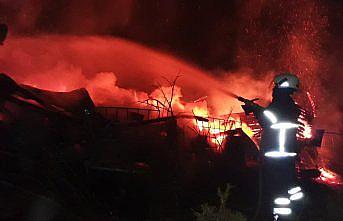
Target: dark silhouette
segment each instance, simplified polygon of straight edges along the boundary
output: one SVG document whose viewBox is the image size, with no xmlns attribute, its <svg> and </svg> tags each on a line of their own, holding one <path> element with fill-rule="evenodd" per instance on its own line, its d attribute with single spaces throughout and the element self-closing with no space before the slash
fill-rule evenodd
<svg viewBox="0 0 343 221">
<path fill-rule="evenodd" d="M 0 24 L 0 45 L 4 45 L 3 44 L 6 38 L 8 30 L 8 28 L 6 24 Z"/>
</svg>

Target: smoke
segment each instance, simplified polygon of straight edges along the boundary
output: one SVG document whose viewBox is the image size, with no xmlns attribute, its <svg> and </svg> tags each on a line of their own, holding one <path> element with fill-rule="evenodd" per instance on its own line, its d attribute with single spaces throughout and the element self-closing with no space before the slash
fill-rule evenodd
<svg viewBox="0 0 343 221">
<path fill-rule="evenodd" d="M 106 72 L 102 73 L 97 73 L 94 78 L 86 82 L 86 87 L 94 100 L 98 105 L 119 106 L 137 106 L 137 102 L 142 100 L 147 97 L 147 94 L 142 92 L 138 92 L 134 90 L 121 88 L 117 86 L 117 79 L 114 73 L 110 72 Z M 83 84 L 79 86 L 84 86 Z"/>
<path fill-rule="evenodd" d="M 236 106 L 235 111 L 240 111 L 239 104 L 235 99 L 225 93 L 225 91 L 233 91 L 239 95 L 251 97 L 256 96 L 265 97 L 264 83 L 257 83 L 251 76 L 251 72 L 241 72 L 240 76 L 228 74 L 220 79 L 214 77 L 204 70 L 165 53 L 151 49 L 129 41 L 117 38 L 84 36 L 82 37 L 54 35 L 35 37 L 11 37 L 0 52 L 1 70 L 23 84 L 29 84 L 44 89 L 59 91 L 67 91 L 82 87 L 87 88 L 96 104 L 107 105 L 132 105 L 155 91 L 157 83 L 168 87 L 163 77 L 172 81 L 177 75 L 181 76 L 176 85 L 181 88 L 178 92 L 182 98 L 182 102 L 191 102 L 202 96 L 209 96 L 209 104 L 214 108 L 213 113 L 223 114 L 228 112 L 232 106 Z M 247 82 L 253 82 L 249 90 L 243 86 Z"/>
<path fill-rule="evenodd" d="M 138 10 L 139 2 L 134 0 L 96 1 L 88 0 L 84 1 L 0 0 L 0 11 L 2 22 L 9 22 L 11 35 L 0 51 L 0 70 L 9 74 L 20 82 L 51 90 L 66 91 L 81 87 L 86 87 L 97 104 L 108 105 L 130 105 L 151 95 L 156 89 L 155 84 L 163 81 L 162 76 L 172 80 L 178 75 L 182 75 L 177 84 L 181 90 L 177 91 L 179 104 L 190 102 L 207 95 L 208 106 L 212 113 L 217 115 L 229 113 L 233 107 L 235 113 L 241 110 L 238 103 L 224 91 L 230 91 L 248 98 L 262 97 L 262 103 L 266 104 L 270 97 L 269 85 L 275 72 L 292 71 L 300 77 L 302 90 L 312 92 L 318 111 L 317 127 L 343 130 L 342 121 L 342 76 L 340 72 L 342 65 L 339 59 L 342 55 L 340 32 L 342 17 L 340 12 L 342 7 L 334 1 L 307 0 L 291 1 L 274 0 L 270 1 L 250 0 L 237 3 L 235 17 L 236 25 L 231 24 L 232 19 L 223 26 L 213 27 L 216 22 L 204 22 L 203 31 L 197 33 L 205 36 L 186 36 L 195 40 L 194 44 L 181 46 L 185 49 L 192 48 L 197 53 L 203 48 L 210 47 L 213 42 L 200 48 L 197 39 L 219 39 L 223 42 L 224 34 L 230 34 L 227 45 L 232 46 L 236 68 L 228 70 L 219 66 L 214 70 L 205 70 L 160 50 L 156 50 L 130 41 L 115 37 L 89 36 L 89 34 L 119 34 L 123 36 L 151 36 L 151 21 L 155 19 L 154 15 L 144 23 L 139 22 L 150 14 Z M 184 21 L 193 21 L 189 25 L 194 27 L 195 20 L 175 19 L 176 16 L 167 19 L 161 15 L 168 25 L 164 25 L 166 35 L 156 35 L 151 41 L 162 37 L 161 43 L 168 44 L 169 36 L 183 38 L 177 34 Z M 160 6 L 155 8 L 171 15 L 177 12 L 177 3 L 172 3 Z M 200 56 L 216 64 L 229 58 L 210 56 L 205 51 Z M 71 36 L 71 34 L 86 34 L 81 37 Z M 222 33 L 212 32 L 212 29 L 221 30 Z M 228 17 L 221 17 L 221 21 Z"/>
</svg>

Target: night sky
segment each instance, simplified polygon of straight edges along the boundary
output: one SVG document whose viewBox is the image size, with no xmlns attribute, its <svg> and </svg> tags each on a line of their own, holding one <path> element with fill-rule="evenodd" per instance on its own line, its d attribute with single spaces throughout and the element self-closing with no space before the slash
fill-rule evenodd
<svg viewBox="0 0 343 221">
<path fill-rule="evenodd" d="M 0 21 L 8 23 L 12 32 L 28 35 L 43 33 L 74 34 L 81 35 L 112 35 L 130 39 L 152 47 L 161 49 L 177 55 L 191 62 L 208 69 L 222 69 L 229 70 L 237 68 L 240 64 L 237 60 L 237 52 L 240 48 L 247 49 L 259 47 L 269 44 L 271 48 L 276 48 L 277 50 L 265 50 L 261 52 L 254 52 L 270 59 L 270 55 L 277 56 L 280 44 L 284 34 L 281 27 L 287 24 L 287 19 L 291 14 L 293 9 L 298 3 L 303 4 L 307 1 L 295 1 L 291 3 L 282 5 L 279 1 L 272 0 L 262 4 L 263 1 L 252 0 L 246 1 L 230 1 L 226 0 L 216 1 L 199 0 L 195 1 L 168 0 L 160 1 L 152 0 L 148 1 L 134 0 L 107 0 L 103 1 L 91 0 L 0 0 Z M 328 0 L 324 1 L 313 1 L 323 5 L 323 16 L 328 16 L 330 26 L 326 27 L 331 39 L 342 39 L 342 1 Z M 265 28 L 259 36 L 246 31 L 254 23 Z M 331 40 L 327 42 L 326 48 L 335 48 Z M 251 13 L 251 9 L 255 9 L 257 14 Z M 251 43 L 256 41 L 257 45 Z M 254 65 L 258 66 L 254 60 Z"/>
</svg>

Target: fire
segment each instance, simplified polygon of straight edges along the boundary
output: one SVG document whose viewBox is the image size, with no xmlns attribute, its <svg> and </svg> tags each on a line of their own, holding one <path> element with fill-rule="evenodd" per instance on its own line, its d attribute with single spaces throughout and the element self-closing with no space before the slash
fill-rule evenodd
<svg viewBox="0 0 343 221">
<path fill-rule="evenodd" d="M 342 183 L 341 177 L 337 174 L 333 172 L 326 168 L 322 168 L 324 167 L 320 168 L 319 167 L 319 172 L 320 170 L 321 174 L 316 180 L 320 182 L 323 182 L 328 184 L 337 185 L 341 185 Z"/>
<path fill-rule="evenodd" d="M 242 122 L 239 118 L 235 118 L 231 113 L 227 118 L 217 118 L 209 117 L 208 111 L 206 107 L 197 107 L 197 106 L 193 108 L 193 114 L 197 117 L 201 117 L 201 119 L 194 119 L 193 123 L 196 127 L 196 128 L 200 135 L 207 136 L 210 145 L 216 149 L 216 150 L 221 151 L 227 137 L 227 131 L 235 129 L 240 128 L 250 137 L 251 137 L 255 134 L 247 124 Z"/>
<path fill-rule="evenodd" d="M 166 115 L 168 115 L 168 112 L 173 112 L 175 113 L 180 112 L 185 110 L 185 106 L 182 103 L 182 97 L 181 88 L 177 86 L 171 86 L 167 87 L 163 86 L 160 86 L 152 92 L 149 96 L 150 100 L 155 106 L 163 109 L 166 110 Z"/>
<path fill-rule="evenodd" d="M 81 87 L 85 87 L 96 105 L 138 107 L 161 108 L 161 116 L 168 116 L 170 108 L 164 108 L 155 101 L 151 100 L 144 103 L 139 103 L 150 98 L 157 99 L 167 106 L 169 105 L 163 101 L 172 97 L 171 106 L 175 114 L 183 112 L 189 113 L 193 110 L 194 115 L 209 119 L 209 121 L 194 120 L 193 124 L 201 134 L 208 136 L 211 144 L 218 147 L 218 143 L 224 143 L 226 137 L 225 132 L 231 129 L 241 128 L 250 137 L 254 136 L 253 125 L 249 126 L 236 115 L 222 116 L 221 114 L 230 112 L 230 107 L 234 108 L 234 112 L 242 111 L 236 100 L 219 90 L 230 86 L 230 90 L 243 96 L 251 97 L 255 96 L 267 100 L 268 89 L 267 85 L 272 73 L 266 74 L 265 78 L 258 79 L 252 78 L 254 71 L 243 69 L 236 73 L 230 73 L 219 79 L 212 76 L 206 71 L 185 62 L 180 59 L 150 48 L 125 40 L 116 38 L 55 36 L 26 37 L 18 37 L 9 39 L 2 51 L 0 58 L 5 62 L 3 71 L 10 74 L 19 82 L 36 86 L 43 89 L 48 89 L 56 91 L 69 91 Z M 162 76 L 171 80 L 179 73 L 182 77 L 175 88 L 174 94 L 172 94 L 170 84 L 163 81 Z M 303 135 L 306 139 L 312 137 L 312 126 L 303 120 L 304 128 Z M 211 102 L 211 114 L 216 113 L 216 118 L 210 118 L 206 105 L 207 97 Z M 156 85 L 156 81 L 167 83 L 157 88 L 151 86 Z M 314 110 L 315 108 L 314 102 L 309 92 L 308 95 Z M 246 82 L 255 82 L 247 87 L 241 87 Z M 181 88 L 183 93 L 187 99 L 182 99 Z M 193 102 L 185 102 L 198 98 Z"/>
<path fill-rule="evenodd" d="M 219 147 L 222 145 L 227 136 L 225 135 L 219 135 L 215 136 L 215 138 L 211 138 L 210 140 L 211 142 Z"/>
<path fill-rule="evenodd" d="M 301 109 L 301 111 L 300 115 L 297 120 L 300 125 L 297 133 L 297 137 L 301 139 L 308 139 L 312 138 L 312 121 L 314 117 L 315 110 L 313 108 L 312 113 L 310 113 L 303 109 Z M 315 105 L 311 103 L 311 107 L 313 105 Z M 309 100 L 311 101 L 310 98 Z"/>
<path fill-rule="evenodd" d="M 299 117 L 298 120 L 302 125 L 303 131 L 301 131 L 301 133 L 297 136 L 303 138 L 306 138 L 304 139 L 309 138 L 307 139 L 312 138 L 312 126 L 304 119 Z"/>
<path fill-rule="evenodd" d="M 249 137 L 253 137 L 255 133 L 253 131 L 246 123 L 242 122 L 241 125 L 241 127 L 245 134 L 246 133 Z"/>
</svg>

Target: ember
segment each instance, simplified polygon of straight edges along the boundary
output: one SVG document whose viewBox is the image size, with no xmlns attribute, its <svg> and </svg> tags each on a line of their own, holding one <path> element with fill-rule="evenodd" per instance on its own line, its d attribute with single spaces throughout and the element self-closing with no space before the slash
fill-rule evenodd
<svg viewBox="0 0 343 221">
<path fill-rule="evenodd" d="M 264 220 L 265 210 L 282 215 L 292 214 L 304 220 L 325 219 L 332 204 L 326 196 L 328 185 L 343 185 L 339 157 L 343 156 L 341 147 L 342 113 L 340 67 L 341 2 L 332 0 L 265 1 L 257 0 L 235 1 L 221 0 L 214 3 L 208 0 L 192 1 L 175 0 L 161 1 L 113 0 L 66 0 L 56 1 L 26 0 L 22 1 L 2 0 L 0 6 L 0 153 L 1 164 L 0 195 L 1 220 L 43 220 L 50 210 L 49 218 L 67 220 L 183 220 L 192 217 L 191 211 L 198 215 L 197 220 L 211 212 L 224 212 L 225 216 L 237 209 L 255 220 Z M 292 104 L 290 108 L 284 108 L 283 95 L 275 109 L 279 122 L 271 127 L 280 130 L 278 137 L 268 131 L 258 113 L 270 104 L 274 85 L 273 102 L 278 96 L 278 87 Z M 218 209 L 207 204 L 201 205 L 204 213 L 195 213 L 196 207 L 210 199 L 210 192 L 228 182 L 237 187 L 231 194 L 229 184 L 226 191 L 217 190 L 222 204 Z M 288 183 L 287 178 L 291 178 L 292 184 L 287 196 L 276 196 L 275 204 L 293 206 L 278 208 L 268 208 L 267 199 Z M 298 75 L 275 82 L 270 81 L 275 75 L 286 71 Z M 237 98 L 261 105 L 251 113 L 248 102 L 242 105 Z M 297 101 L 301 112 L 296 122 L 297 111 L 288 95 Z M 322 187 L 318 195 L 307 184 Z M 275 147 L 277 140 L 280 151 L 263 153 Z M 271 165 L 264 156 L 276 156 Z M 290 202 L 305 197 L 306 203 Z M 294 131 L 286 132 L 286 126 L 293 127 Z M 289 144 L 293 153 L 284 151 Z M 293 176 L 294 164 L 297 169 L 297 176 Z M 228 195 L 233 196 L 232 200 L 226 201 Z M 293 135 L 297 127 L 297 140 Z M 235 204 L 227 208 L 226 202 Z"/>
<path fill-rule="evenodd" d="M 312 137 L 312 127 L 308 121 L 302 117 L 299 117 L 298 121 L 301 123 L 302 131 L 297 134 L 298 137 L 305 139 L 307 138 L 308 139 Z"/>
<path fill-rule="evenodd" d="M 321 182 L 332 185 L 341 185 L 343 184 L 342 179 L 340 176 L 332 171 L 328 170 L 330 169 L 325 168 L 321 167 L 323 168 L 319 168 L 319 170 L 321 173 L 321 175 L 317 178 L 315 179 L 319 182 Z"/>
</svg>

